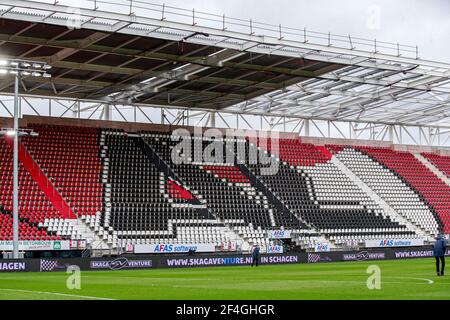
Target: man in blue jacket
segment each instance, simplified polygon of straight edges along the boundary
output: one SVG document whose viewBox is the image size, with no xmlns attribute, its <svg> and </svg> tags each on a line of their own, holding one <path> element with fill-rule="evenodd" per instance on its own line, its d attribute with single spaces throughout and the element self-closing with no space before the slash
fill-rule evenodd
<svg viewBox="0 0 450 320">
<path fill-rule="evenodd" d="M 260 251 L 260 247 L 257 245 L 256 245 L 253 250 L 252 255 L 252 262 L 251 266 L 252 268 L 255 263 L 256 267 L 259 265 Z"/>
<path fill-rule="evenodd" d="M 445 261 L 446 243 L 445 239 L 440 235 L 439 235 L 434 245 L 433 252 L 436 262 L 436 268 L 437 276 L 444 276 Z M 438 262 L 441 262 L 441 269 L 440 267 L 440 263 Z"/>
</svg>

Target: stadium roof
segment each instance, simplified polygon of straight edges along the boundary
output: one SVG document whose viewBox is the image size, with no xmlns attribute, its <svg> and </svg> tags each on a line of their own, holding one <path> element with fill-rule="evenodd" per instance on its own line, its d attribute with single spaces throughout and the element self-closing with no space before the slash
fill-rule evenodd
<svg viewBox="0 0 450 320">
<path fill-rule="evenodd" d="M 136 104 L 142 106 L 164 105 L 185 108 L 213 110 L 229 110 L 245 114 L 286 115 L 322 120 L 363 121 L 388 124 L 423 125 L 449 125 L 450 64 L 419 59 L 417 47 L 321 33 L 266 24 L 136 1 L 132 2 L 119 0 L 114 2 L 92 1 L 92 9 L 21 0 L 3 0 L 0 5 L 0 56 L 10 58 L 20 57 L 48 62 L 52 67 L 52 78 L 22 78 L 22 92 L 28 95 L 47 97 L 59 97 L 119 105 Z M 0 95 L 13 92 L 12 78 L 0 82 Z M 98 8 L 102 3 L 106 9 Z"/>
</svg>

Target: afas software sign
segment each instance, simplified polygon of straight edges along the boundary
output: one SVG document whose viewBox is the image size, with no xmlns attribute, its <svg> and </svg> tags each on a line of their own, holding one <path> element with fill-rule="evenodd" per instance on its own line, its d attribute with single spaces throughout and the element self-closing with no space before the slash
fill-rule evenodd
<svg viewBox="0 0 450 320">
<path fill-rule="evenodd" d="M 330 245 L 327 243 L 317 243 L 315 246 L 315 252 L 330 252 L 331 250 Z"/>
<path fill-rule="evenodd" d="M 71 250 L 70 241 L 19 241 L 19 251 L 36 251 L 67 250 Z M 13 251 L 13 241 L 0 241 L 0 250 L 5 251 Z"/>
<path fill-rule="evenodd" d="M 382 239 L 378 240 L 366 240 L 364 245 L 368 248 L 373 248 L 392 247 L 398 247 L 419 246 L 423 246 L 424 244 L 424 240 L 422 239 Z"/>
<path fill-rule="evenodd" d="M 266 252 L 269 253 L 283 253 L 283 246 L 279 245 L 270 245 L 268 246 L 267 247 Z"/>
<path fill-rule="evenodd" d="M 134 253 L 138 254 L 151 253 L 186 253 L 191 250 L 197 252 L 215 252 L 215 244 L 154 244 L 152 245 L 134 245 Z"/>
<path fill-rule="evenodd" d="M 289 239 L 291 236 L 291 231 L 289 230 L 269 230 L 268 233 L 268 237 L 272 239 Z"/>
</svg>

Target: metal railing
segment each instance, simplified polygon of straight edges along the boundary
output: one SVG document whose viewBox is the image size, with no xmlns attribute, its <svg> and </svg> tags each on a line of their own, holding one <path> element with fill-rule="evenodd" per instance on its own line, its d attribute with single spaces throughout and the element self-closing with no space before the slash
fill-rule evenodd
<svg viewBox="0 0 450 320">
<path fill-rule="evenodd" d="M 412 57 L 419 58 L 418 46 L 408 45 L 358 37 L 353 37 L 350 35 L 340 35 L 329 32 L 327 33 L 315 31 L 304 28 L 303 29 L 261 22 L 250 19 L 245 19 L 204 12 L 193 9 L 187 9 L 139 0 L 85 0 L 93 5 L 92 9 L 118 12 L 122 12 L 131 15 L 146 16 L 154 18 L 158 18 L 163 21 L 171 21 L 223 30 L 245 33 L 252 35 L 264 35 L 289 40 L 307 43 L 308 42 L 330 46 L 342 47 L 349 49 L 360 49 L 375 52 L 383 52 L 399 56 L 406 55 Z"/>
<path fill-rule="evenodd" d="M 419 50 L 417 45 L 407 45 L 396 42 L 390 42 L 347 35 L 341 35 L 328 32 L 321 32 L 303 28 L 298 28 L 261 22 L 251 19 L 245 19 L 205 12 L 194 9 L 187 9 L 140 0 L 84 0 L 77 3 L 78 7 L 74 6 L 73 0 L 32 0 L 34 1 L 62 5 L 66 5 L 75 9 L 71 14 L 76 14 L 76 9 L 79 8 L 124 14 L 132 16 L 149 18 L 195 26 L 205 27 L 223 31 L 229 31 L 243 34 L 272 37 L 285 40 L 349 49 L 356 49 L 376 53 L 382 53 L 419 59 Z M 88 22 L 96 19 L 87 18 Z M 86 19 L 80 16 L 81 21 Z"/>
</svg>

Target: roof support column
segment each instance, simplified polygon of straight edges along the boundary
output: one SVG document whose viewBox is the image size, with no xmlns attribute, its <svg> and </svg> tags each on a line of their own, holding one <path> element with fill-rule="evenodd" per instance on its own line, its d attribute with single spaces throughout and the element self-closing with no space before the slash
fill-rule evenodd
<svg viewBox="0 0 450 320">
<path fill-rule="evenodd" d="M 112 118 L 112 110 L 110 105 L 108 104 L 106 104 L 102 107 L 104 108 L 103 110 L 103 114 L 104 120 L 110 121 Z"/>
<path fill-rule="evenodd" d="M 216 127 L 216 112 L 213 111 L 211 112 L 210 113 L 209 126 L 212 127 Z"/>
<path fill-rule="evenodd" d="M 304 134 L 307 137 L 311 136 L 310 135 L 310 121 L 309 119 L 305 119 L 304 122 L 304 129 L 305 127 Z"/>
<path fill-rule="evenodd" d="M 388 125 L 388 140 L 393 143 L 394 139 L 393 129 L 393 125 Z"/>
<path fill-rule="evenodd" d="M 72 110 L 73 118 L 80 119 L 81 117 L 81 110 L 80 112 L 81 107 L 81 103 L 80 101 L 76 101 L 74 105 L 72 106 Z"/>
</svg>

